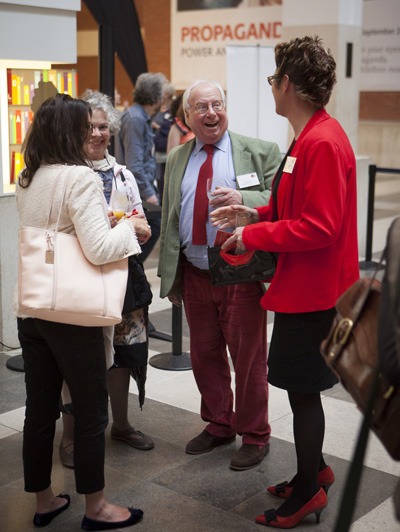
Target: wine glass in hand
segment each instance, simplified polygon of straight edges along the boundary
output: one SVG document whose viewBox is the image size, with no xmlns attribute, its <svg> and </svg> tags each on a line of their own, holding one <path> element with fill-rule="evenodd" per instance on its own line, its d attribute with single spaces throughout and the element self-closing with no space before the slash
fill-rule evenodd
<svg viewBox="0 0 400 532">
<path fill-rule="evenodd" d="M 114 190 L 111 196 L 110 200 L 110 204 L 109 206 L 112 211 L 114 216 L 116 217 L 118 221 L 126 214 L 128 206 L 128 200 L 125 193 L 117 190 Z"/>
<path fill-rule="evenodd" d="M 207 178 L 207 196 L 209 200 L 209 201 L 213 198 L 212 194 L 213 190 L 212 184 L 213 186 L 213 178 L 211 177 L 209 178 Z"/>
</svg>

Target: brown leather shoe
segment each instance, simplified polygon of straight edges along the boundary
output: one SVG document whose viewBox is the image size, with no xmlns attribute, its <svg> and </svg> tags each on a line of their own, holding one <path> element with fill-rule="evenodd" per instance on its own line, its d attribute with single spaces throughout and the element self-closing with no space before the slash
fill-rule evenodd
<svg viewBox="0 0 400 532">
<path fill-rule="evenodd" d="M 252 468 L 261 463 L 264 458 L 269 451 L 270 444 L 265 445 L 249 444 L 243 444 L 240 448 L 236 453 L 231 461 L 230 467 L 231 469 L 240 471 L 245 470 Z"/>
<path fill-rule="evenodd" d="M 221 437 L 215 436 L 210 433 L 206 430 L 203 430 L 203 432 L 188 443 L 186 447 L 186 454 L 202 454 L 210 451 L 216 447 L 221 445 L 225 445 L 231 443 L 235 441 L 236 435 L 231 436 L 227 437 Z"/>
<path fill-rule="evenodd" d="M 141 432 L 136 430 L 132 427 L 129 428 L 122 431 L 119 431 L 112 426 L 111 431 L 111 438 L 122 441 L 135 448 L 139 450 L 150 450 L 154 448 L 154 443 L 151 438 Z"/>
</svg>

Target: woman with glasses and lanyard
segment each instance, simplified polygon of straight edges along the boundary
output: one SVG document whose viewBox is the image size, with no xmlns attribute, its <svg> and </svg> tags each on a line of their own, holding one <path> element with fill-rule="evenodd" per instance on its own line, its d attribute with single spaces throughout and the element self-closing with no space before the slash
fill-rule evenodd
<svg viewBox="0 0 400 532">
<path fill-rule="evenodd" d="M 138 383 L 141 406 L 144 400 L 144 385 L 146 377 L 148 356 L 148 308 L 145 306 L 123 315 L 123 321 L 114 327 L 114 332 L 111 338 L 105 338 L 110 347 L 109 352 L 113 353 L 112 360 L 108 360 L 109 369 L 107 377 L 107 383 L 111 406 L 113 421 L 111 437 L 139 450 L 151 450 L 154 446 L 152 439 L 133 427 L 128 421 L 128 404 L 130 377 L 132 373 Z M 123 166 L 118 164 L 113 156 L 107 152 L 111 136 L 118 132 L 120 124 L 120 112 L 115 109 L 109 97 L 97 91 L 86 90 L 82 97 L 92 108 L 92 130 L 86 153 L 93 168 L 102 179 L 104 195 L 109 206 L 115 205 L 114 199 L 119 196 L 126 205 L 124 211 L 137 212 L 134 216 L 145 218 L 137 184 L 131 172 Z M 63 465 L 70 468 L 74 467 L 73 449 L 74 445 L 74 426 L 73 409 L 69 405 L 70 401 L 67 389 L 63 388 L 63 434 L 59 450 L 60 458 Z M 116 222 L 115 211 L 109 210 L 110 221 L 113 226 Z M 141 241 L 139 236 L 139 243 L 143 243 L 148 239 Z"/>
</svg>

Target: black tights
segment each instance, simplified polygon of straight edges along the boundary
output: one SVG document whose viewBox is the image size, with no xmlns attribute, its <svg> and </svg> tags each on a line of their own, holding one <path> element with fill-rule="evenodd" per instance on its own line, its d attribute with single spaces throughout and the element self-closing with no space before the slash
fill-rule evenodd
<svg viewBox="0 0 400 532">
<path fill-rule="evenodd" d="M 289 401 L 293 414 L 293 429 L 297 460 L 297 474 L 294 480 L 294 487 L 290 498 L 279 508 L 278 515 L 283 516 L 291 515 L 297 511 L 316 494 L 319 489 L 317 482 L 317 473 L 326 466 L 322 454 L 322 450 L 325 428 L 325 419 L 319 392 L 315 393 L 305 394 L 293 392 L 288 392 Z"/>
</svg>

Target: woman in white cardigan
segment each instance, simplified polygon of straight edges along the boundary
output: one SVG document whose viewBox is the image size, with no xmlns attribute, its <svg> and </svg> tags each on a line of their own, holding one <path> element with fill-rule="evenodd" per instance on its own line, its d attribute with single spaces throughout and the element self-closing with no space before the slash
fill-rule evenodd
<svg viewBox="0 0 400 532">
<path fill-rule="evenodd" d="M 108 502 L 104 493 L 104 468 L 105 446 L 104 431 L 108 423 L 106 372 L 106 362 L 102 328 L 70 325 L 18 316 L 18 330 L 24 363 L 27 398 L 23 440 L 23 454 L 25 491 L 36 493 L 36 511 L 33 522 L 36 527 L 46 526 L 70 505 L 70 497 L 66 493 L 55 496 L 51 484 L 52 458 L 56 421 L 59 417 L 59 399 L 63 381 L 67 382 L 75 408 L 75 479 L 77 492 L 85 495 L 86 510 L 81 527 L 86 530 L 121 528 L 135 524 L 142 518 L 143 512 L 138 509 L 121 507 Z M 45 101 L 35 115 L 24 153 L 26 166 L 20 175 L 17 190 L 17 202 L 20 226 L 28 225 L 42 228 L 46 227 L 53 186 L 55 187 L 54 206 L 57 213 L 61 202 L 62 181 L 69 178 L 59 224 L 59 231 L 76 235 L 88 260 L 95 264 L 105 264 L 140 252 L 138 235 L 143 242 L 149 238 L 150 232 L 145 219 L 132 217 L 111 228 L 104 199 L 101 180 L 86 162 L 85 145 L 90 140 L 91 124 L 91 107 L 84 101 L 59 94 Z"/>
</svg>

